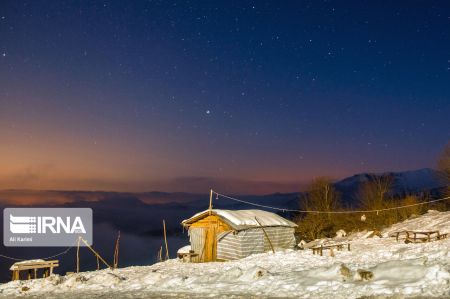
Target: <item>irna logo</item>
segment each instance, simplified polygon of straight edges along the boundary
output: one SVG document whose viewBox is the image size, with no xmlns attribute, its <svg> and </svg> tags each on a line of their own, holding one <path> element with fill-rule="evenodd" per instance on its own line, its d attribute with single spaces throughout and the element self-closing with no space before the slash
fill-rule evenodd
<svg viewBox="0 0 450 299">
<path fill-rule="evenodd" d="M 10 213 L 10 229 L 11 233 L 18 234 L 34 234 L 32 233 L 44 234 L 48 232 L 54 233 L 59 233 L 63 232 L 68 234 L 81 233 L 85 234 L 86 232 L 85 228 L 81 219 L 81 217 L 77 216 L 72 221 L 70 216 L 63 218 L 58 216 L 56 217 L 48 216 L 40 217 L 14 216 Z"/>
<path fill-rule="evenodd" d="M 80 235 L 90 246 L 92 243 L 92 210 L 88 208 L 8 208 L 3 211 L 4 246 L 18 246 L 22 247 L 27 246 L 72 246 Z"/>
</svg>

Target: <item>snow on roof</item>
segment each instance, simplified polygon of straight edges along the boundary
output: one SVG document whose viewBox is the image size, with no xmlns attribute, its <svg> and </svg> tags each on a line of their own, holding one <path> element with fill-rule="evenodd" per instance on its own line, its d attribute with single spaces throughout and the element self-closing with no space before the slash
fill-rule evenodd
<svg viewBox="0 0 450 299">
<path fill-rule="evenodd" d="M 15 262 L 10 268 L 10 270 L 16 270 L 19 265 L 25 265 L 29 264 L 38 263 L 46 262 L 45 260 L 41 259 L 33 259 L 31 260 L 26 260 Z"/>
<path fill-rule="evenodd" d="M 230 210 L 212 209 L 211 213 L 218 216 L 225 222 L 230 225 L 233 229 L 240 230 L 245 229 L 251 227 L 259 227 L 259 225 L 255 218 L 257 218 L 262 226 L 276 226 L 297 227 L 296 224 L 276 214 L 269 212 L 261 210 L 251 209 L 253 210 Z M 196 214 L 190 218 L 182 221 L 182 225 L 187 225 L 192 223 L 200 219 L 209 214 L 209 209 L 204 211 Z"/>
</svg>

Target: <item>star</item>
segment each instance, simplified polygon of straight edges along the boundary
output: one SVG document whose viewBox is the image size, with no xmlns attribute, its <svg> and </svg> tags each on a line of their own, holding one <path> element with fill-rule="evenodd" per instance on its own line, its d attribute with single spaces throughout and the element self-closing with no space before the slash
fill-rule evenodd
<svg viewBox="0 0 450 299">
<path fill-rule="evenodd" d="M 210 110 L 206 110 L 206 114 L 210 115 L 209 114 L 212 112 Z"/>
<path fill-rule="evenodd" d="M 4 51 L 2 54 L 3 57 L 6 57 L 6 53 Z"/>
</svg>

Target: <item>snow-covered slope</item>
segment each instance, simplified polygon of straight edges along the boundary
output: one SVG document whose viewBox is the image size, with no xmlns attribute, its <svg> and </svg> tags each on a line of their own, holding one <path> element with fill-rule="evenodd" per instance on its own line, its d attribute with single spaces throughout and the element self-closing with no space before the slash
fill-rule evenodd
<svg viewBox="0 0 450 299">
<path fill-rule="evenodd" d="M 450 239 L 418 244 L 406 244 L 393 238 L 357 238 L 364 233 L 359 233 L 351 239 L 351 251 L 335 251 L 333 257 L 327 253 L 322 256 L 313 254 L 311 250 L 288 251 L 255 255 L 242 260 L 219 263 L 184 263 L 178 260 L 171 260 L 150 266 L 132 267 L 115 270 L 104 270 L 68 275 L 64 277 L 56 276 L 38 280 L 9 282 L 0 286 L 0 297 L 29 296 L 40 298 L 83 298 L 88 297 L 111 298 L 159 298 L 163 297 L 190 298 L 334 298 L 357 298 L 368 296 L 383 298 L 394 296 L 394 298 L 415 297 L 429 298 L 433 297 L 450 298 Z M 450 228 L 450 212 L 441 213 L 432 211 L 422 216 L 397 224 L 383 232 L 383 236 L 392 231 L 405 229 L 418 230 L 438 229 L 445 233 Z M 362 279 L 359 270 L 368 271 L 368 280 Z"/>
<path fill-rule="evenodd" d="M 438 230 L 442 234 L 450 234 L 450 212 L 441 212 L 430 210 L 427 213 L 419 217 L 407 220 L 393 225 L 389 228 L 384 231 L 385 235 L 392 232 L 409 230 L 412 231 L 434 231 Z"/>
</svg>

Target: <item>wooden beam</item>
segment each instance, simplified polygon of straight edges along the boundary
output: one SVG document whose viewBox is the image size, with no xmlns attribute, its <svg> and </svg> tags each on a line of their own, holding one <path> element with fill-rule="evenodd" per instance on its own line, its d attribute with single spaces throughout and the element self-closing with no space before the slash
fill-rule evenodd
<svg viewBox="0 0 450 299">
<path fill-rule="evenodd" d="M 81 241 L 83 241 L 88 248 L 89 249 L 95 254 L 93 255 L 96 255 L 107 267 L 112 269 L 112 267 L 97 253 L 84 239 L 80 237 Z M 52 272 L 52 269 L 51 270 Z"/>
<path fill-rule="evenodd" d="M 120 235 L 120 231 L 119 229 L 118 234 L 115 246 L 114 257 L 114 268 L 118 268 L 119 254 L 119 249 Z"/>
<path fill-rule="evenodd" d="M 170 258 L 169 255 L 168 245 L 167 241 L 166 230 L 165 220 L 163 220 L 164 236 L 165 245 L 166 251 L 165 260 L 169 259 Z"/>
<path fill-rule="evenodd" d="M 214 190 L 210 189 L 210 194 L 209 209 L 209 215 L 213 214 L 212 213 L 212 199 L 213 191 Z"/>
<path fill-rule="evenodd" d="M 275 251 L 271 241 L 267 233 L 264 228 L 258 220 L 256 216 L 255 219 L 256 221 L 263 231 L 265 236 L 266 237 L 273 252 L 274 254 L 275 252 Z"/>
<path fill-rule="evenodd" d="M 76 273 L 79 273 L 79 250 L 80 246 L 81 236 L 79 236 L 77 246 L 76 257 L 77 261 L 76 268 Z"/>
</svg>

